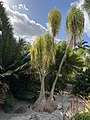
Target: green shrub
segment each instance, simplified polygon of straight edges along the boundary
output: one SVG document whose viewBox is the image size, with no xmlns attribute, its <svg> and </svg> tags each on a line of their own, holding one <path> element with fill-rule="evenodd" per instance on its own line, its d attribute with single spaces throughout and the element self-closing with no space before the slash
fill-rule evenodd
<svg viewBox="0 0 90 120">
<path fill-rule="evenodd" d="M 73 120 L 90 120 L 90 111 L 89 113 L 85 113 L 77 114 L 71 119 Z"/>
<path fill-rule="evenodd" d="M 23 100 L 29 100 L 31 102 L 37 101 L 35 100 L 38 98 L 40 89 L 40 84 L 39 80 L 26 80 L 22 85 L 21 89 L 20 87 L 19 89 L 17 93 L 16 92 L 16 97 Z"/>
<path fill-rule="evenodd" d="M 40 80 L 39 82 L 38 78 L 36 78 L 34 74 L 21 74 L 23 73 L 19 74 L 19 78 L 17 79 L 14 77 L 10 79 L 12 80 L 8 83 L 10 83 L 10 89 L 16 99 L 25 100 L 29 100 L 30 102 L 34 102 L 37 98 L 39 96 L 40 86 Z"/>
<path fill-rule="evenodd" d="M 83 96 L 88 96 L 90 92 L 90 69 L 87 70 L 83 73 L 77 76 L 76 79 L 75 85 L 73 89 L 73 93 L 75 94 L 79 94 Z"/>
<path fill-rule="evenodd" d="M 53 74 L 55 75 L 49 74 L 48 74 L 45 80 L 45 87 L 46 91 L 50 91 L 52 87 L 53 81 L 54 83 L 55 77 L 57 75 Z M 66 87 L 65 79 L 62 77 L 60 79 L 59 77 L 55 87 L 55 92 L 59 92 L 60 90 L 64 90 Z"/>
<path fill-rule="evenodd" d="M 15 102 L 15 98 L 14 100 L 12 93 L 8 92 L 6 95 L 6 97 L 5 101 L 3 105 L 3 109 L 5 113 L 9 113 L 13 111 L 13 107 Z"/>
</svg>

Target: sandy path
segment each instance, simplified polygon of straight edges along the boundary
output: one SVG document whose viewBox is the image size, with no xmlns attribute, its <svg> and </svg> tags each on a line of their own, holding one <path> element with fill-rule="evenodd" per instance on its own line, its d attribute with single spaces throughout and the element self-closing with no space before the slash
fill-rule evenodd
<svg viewBox="0 0 90 120">
<path fill-rule="evenodd" d="M 62 120 L 62 113 L 61 111 L 63 110 L 55 110 L 52 114 L 44 112 L 40 113 L 38 113 L 34 111 L 30 108 L 28 108 L 28 104 L 29 105 L 31 104 L 28 102 L 21 101 L 17 101 L 15 105 L 15 109 L 16 108 L 20 106 L 24 106 L 26 108 L 27 112 L 23 114 L 17 114 L 13 113 L 7 114 L 2 111 L 0 111 L 0 120 Z M 63 100 L 62 99 L 62 97 L 59 95 L 56 96 L 56 100 L 58 104 L 58 105 L 60 109 L 62 105 L 62 101 L 63 101 L 63 103 L 64 110 L 69 106 L 70 106 L 70 110 L 68 112 L 70 115 L 71 111 L 71 102 L 73 97 L 75 101 L 76 100 L 75 96 L 71 95 L 68 95 L 67 93 L 63 95 L 63 99 Z M 79 103 L 79 111 L 83 110 L 83 104 Z"/>
</svg>

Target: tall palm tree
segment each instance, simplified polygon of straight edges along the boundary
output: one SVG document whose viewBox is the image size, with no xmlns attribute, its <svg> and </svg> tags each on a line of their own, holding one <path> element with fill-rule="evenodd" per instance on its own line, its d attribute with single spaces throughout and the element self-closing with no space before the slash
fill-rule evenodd
<svg viewBox="0 0 90 120">
<path fill-rule="evenodd" d="M 33 107 L 34 110 L 38 111 L 42 111 L 44 108 L 46 100 L 45 99 L 45 91 L 44 80 L 48 72 L 50 64 L 52 64 L 53 61 L 52 56 L 53 58 L 52 53 L 52 48 L 53 50 L 52 41 L 52 36 L 48 34 L 45 35 L 41 37 L 36 38 L 36 39 L 32 45 L 30 49 L 31 61 L 32 68 L 33 66 L 37 71 L 39 74 L 40 81 L 41 83 L 41 87 L 40 94 L 38 99 L 35 103 Z"/>
<path fill-rule="evenodd" d="M 51 11 L 50 12 L 48 15 L 48 19 L 49 29 L 51 33 L 53 38 L 52 43 L 54 43 L 54 39 L 58 33 L 60 29 L 62 16 L 60 12 L 55 8 L 56 9 L 54 9 Z M 55 57 L 55 49 L 53 45 L 53 51 L 54 55 L 53 53 L 54 57 Z"/>
<path fill-rule="evenodd" d="M 70 39 L 67 45 L 65 53 L 63 57 L 59 66 L 58 73 L 57 71 L 56 77 L 53 84 L 51 91 L 51 93 L 50 97 L 53 101 L 53 96 L 56 83 L 58 79 L 58 78 L 60 75 L 63 65 L 63 64 L 65 61 L 67 56 L 68 48 L 70 45 L 71 41 L 75 40 L 73 41 L 75 41 L 74 43 L 76 44 L 76 40 L 78 38 L 82 37 L 82 36 L 84 29 L 84 16 L 81 10 L 78 9 L 74 7 L 74 8 L 71 9 L 68 14 L 66 20 L 66 30 L 67 34 L 71 35 L 70 36 Z"/>
<path fill-rule="evenodd" d="M 61 23 L 62 16 L 60 12 L 55 8 L 56 9 L 54 9 L 51 11 L 50 12 L 48 15 L 48 19 L 49 31 L 51 32 L 53 39 L 52 38 L 53 50 L 53 60 L 55 56 L 55 49 L 54 44 L 54 40 L 56 36 L 59 32 L 60 31 Z"/>
</svg>

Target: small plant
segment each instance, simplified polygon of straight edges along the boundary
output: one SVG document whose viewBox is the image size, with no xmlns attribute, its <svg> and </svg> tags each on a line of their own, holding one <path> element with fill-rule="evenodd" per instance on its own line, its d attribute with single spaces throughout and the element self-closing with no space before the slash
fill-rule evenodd
<svg viewBox="0 0 90 120">
<path fill-rule="evenodd" d="M 70 120 L 90 120 L 90 112 L 86 113 L 77 114 Z"/>
</svg>

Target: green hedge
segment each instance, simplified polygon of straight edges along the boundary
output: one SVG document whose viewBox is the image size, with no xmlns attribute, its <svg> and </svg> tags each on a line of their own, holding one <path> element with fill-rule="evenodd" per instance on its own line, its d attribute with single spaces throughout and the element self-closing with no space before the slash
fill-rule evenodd
<svg viewBox="0 0 90 120">
<path fill-rule="evenodd" d="M 90 120 L 90 111 L 89 113 L 85 113 L 77 114 L 71 119 L 73 120 Z"/>
</svg>

